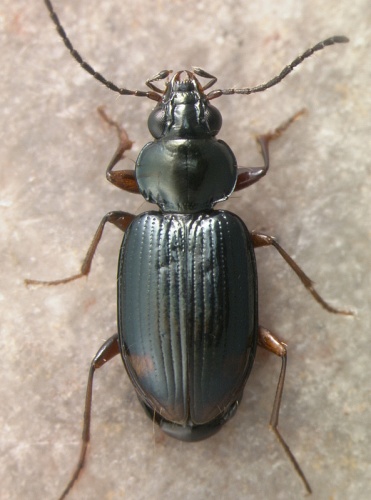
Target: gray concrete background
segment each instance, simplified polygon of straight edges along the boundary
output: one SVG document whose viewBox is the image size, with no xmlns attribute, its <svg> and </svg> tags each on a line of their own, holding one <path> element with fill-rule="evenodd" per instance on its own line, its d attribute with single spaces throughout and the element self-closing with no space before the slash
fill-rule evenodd
<svg viewBox="0 0 371 500">
<path fill-rule="evenodd" d="M 135 1 L 101 0 L 57 1 L 55 6 L 73 42 L 91 64 L 119 85 L 143 89 L 145 80 L 163 68 L 178 69 L 200 66 L 220 78 L 215 88 L 262 84 L 305 49 L 330 35 L 346 34 L 352 43 L 327 49 L 307 61 L 280 85 L 260 95 L 223 97 L 214 102 L 223 113 L 224 125 L 220 135 L 233 148 L 240 165 L 254 166 L 262 164 L 252 135 L 275 127 L 303 106 L 309 112 L 272 146 L 272 166 L 269 175 L 255 186 L 233 196 L 228 208 L 238 213 L 248 225 L 274 235 L 317 284 L 318 291 L 333 304 L 353 307 L 358 313 L 354 319 L 329 314 L 316 303 L 273 249 L 259 249 L 261 323 L 281 335 L 289 347 L 289 361 L 280 427 L 314 489 L 312 499 L 365 499 L 371 496 L 370 283 L 370 114 L 371 110 L 370 77 L 371 3 L 367 0 L 294 0 Z M 55 279 L 76 273 L 101 216 L 111 210 L 141 211 L 141 198 L 124 193 L 105 182 L 104 170 L 116 146 L 114 133 L 99 120 L 95 109 L 100 105 L 127 127 L 135 145 L 130 157 L 132 161 L 149 138 L 146 122 L 152 103 L 145 99 L 116 96 L 93 80 L 72 60 L 54 30 L 42 1 L 3 0 L 1 7 L 1 207 L 1 342 L 0 499 L 56 499 L 66 483 L 78 456 L 85 386 L 90 361 L 103 340 L 115 332 L 115 274 L 121 235 L 116 228 L 108 227 L 88 279 L 55 288 L 26 289 L 23 278 Z M 204 442 L 188 445 L 160 436 L 143 413 L 118 357 L 97 374 L 94 398 L 92 440 L 87 467 L 70 498 L 99 500 L 134 499 L 297 499 L 305 496 L 301 483 L 268 426 L 281 361 L 260 351 L 237 416 L 216 436 Z"/>
</svg>

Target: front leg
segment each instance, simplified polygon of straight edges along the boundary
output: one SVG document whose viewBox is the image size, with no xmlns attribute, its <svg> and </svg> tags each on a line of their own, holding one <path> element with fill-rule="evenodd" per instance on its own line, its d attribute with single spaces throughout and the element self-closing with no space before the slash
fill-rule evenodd
<svg viewBox="0 0 371 500">
<path fill-rule="evenodd" d="M 238 168 L 238 173 L 237 182 L 234 191 L 242 190 L 258 181 L 268 172 L 269 166 L 269 142 L 280 137 L 292 123 L 305 113 L 305 109 L 302 109 L 295 114 L 283 123 L 272 132 L 257 136 L 256 139 L 260 147 L 262 156 L 264 161 L 264 167 L 247 168 L 243 167 Z"/>
<path fill-rule="evenodd" d="M 141 194 L 136 180 L 135 171 L 133 170 L 126 170 L 112 171 L 116 164 L 124 158 L 125 152 L 131 149 L 133 143 L 129 138 L 127 132 L 115 121 L 108 116 L 102 107 L 98 107 L 98 112 L 103 120 L 110 126 L 115 128 L 118 138 L 118 146 L 106 170 L 106 176 L 107 180 L 117 187 L 126 191 L 136 194 Z"/>
</svg>

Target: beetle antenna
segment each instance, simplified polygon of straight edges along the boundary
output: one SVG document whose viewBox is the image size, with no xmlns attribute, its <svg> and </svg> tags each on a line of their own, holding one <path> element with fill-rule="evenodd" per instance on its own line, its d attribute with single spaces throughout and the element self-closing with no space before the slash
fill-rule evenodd
<svg viewBox="0 0 371 500">
<path fill-rule="evenodd" d="M 81 66 L 87 72 L 109 89 L 122 95 L 132 95 L 142 97 L 147 97 L 157 101 L 161 100 L 161 96 L 157 92 L 151 91 L 132 90 L 118 87 L 112 82 L 108 80 L 83 59 L 79 52 L 75 49 L 65 31 L 56 13 L 50 0 L 44 0 L 46 6 L 49 12 L 51 18 L 57 30 L 65 45 L 70 52 L 72 56 Z"/>
<path fill-rule="evenodd" d="M 269 88 L 272 87 L 282 81 L 288 74 L 292 72 L 294 68 L 300 64 L 314 53 L 323 49 L 326 47 L 339 43 L 346 43 L 350 40 L 344 36 L 334 36 L 327 39 L 306 50 L 303 54 L 299 56 L 283 69 L 280 74 L 266 83 L 250 88 L 240 88 L 220 89 L 210 92 L 207 96 L 209 100 L 223 95 L 240 94 L 250 94 L 264 91 Z"/>
</svg>

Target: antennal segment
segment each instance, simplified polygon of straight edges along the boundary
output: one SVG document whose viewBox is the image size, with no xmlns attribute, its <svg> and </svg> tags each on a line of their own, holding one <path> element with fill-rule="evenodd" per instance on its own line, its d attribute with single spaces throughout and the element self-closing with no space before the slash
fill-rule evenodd
<svg viewBox="0 0 371 500">
<path fill-rule="evenodd" d="M 85 70 L 97 80 L 111 90 L 122 95 L 132 95 L 142 97 L 147 97 L 153 100 L 160 101 L 162 96 L 157 93 L 158 92 L 150 91 L 132 90 L 124 88 L 120 88 L 112 82 L 108 80 L 83 59 L 79 52 L 75 49 L 67 35 L 54 9 L 50 0 L 44 0 L 46 6 L 50 14 L 51 19 L 55 25 L 59 35 L 70 52 L 72 56 L 81 66 Z"/>
<path fill-rule="evenodd" d="M 350 41 L 346 36 L 334 36 L 327 39 L 306 50 L 303 54 L 299 56 L 290 64 L 285 67 L 278 76 L 275 77 L 266 83 L 250 88 L 240 88 L 220 89 L 210 92 L 207 96 L 209 100 L 219 97 L 222 95 L 241 94 L 250 94 L 264 91 L 282 81 L 288 74 L 292 72 L 294 68 L 300 64 L 314 53 L 323 49 L 326 47 L 339 43 L 346 43 Z"/>
</svg>

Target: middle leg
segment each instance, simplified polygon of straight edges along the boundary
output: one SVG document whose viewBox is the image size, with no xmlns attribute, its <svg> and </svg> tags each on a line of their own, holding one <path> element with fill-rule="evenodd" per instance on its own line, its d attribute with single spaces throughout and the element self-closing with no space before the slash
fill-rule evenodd
<svg viewBox="0 0 371 500">
<path fill-rule="evenodd" d="M 299 278 L 305 287 L 311 294 L 316 301 L 325 309 L 329 312 L 338 314 L 349 315 L 355 314 L 351 310 L 339 309 L 334 307 L 327 303 L 315 289 L 313 282 L 304 272 L 299 266 L 276 241 L 274 237 L 254 231 L 251 234 L 253 242 L 254 248 L 269 246 L 273 246 L 279 253 Z"/>
</svg>

